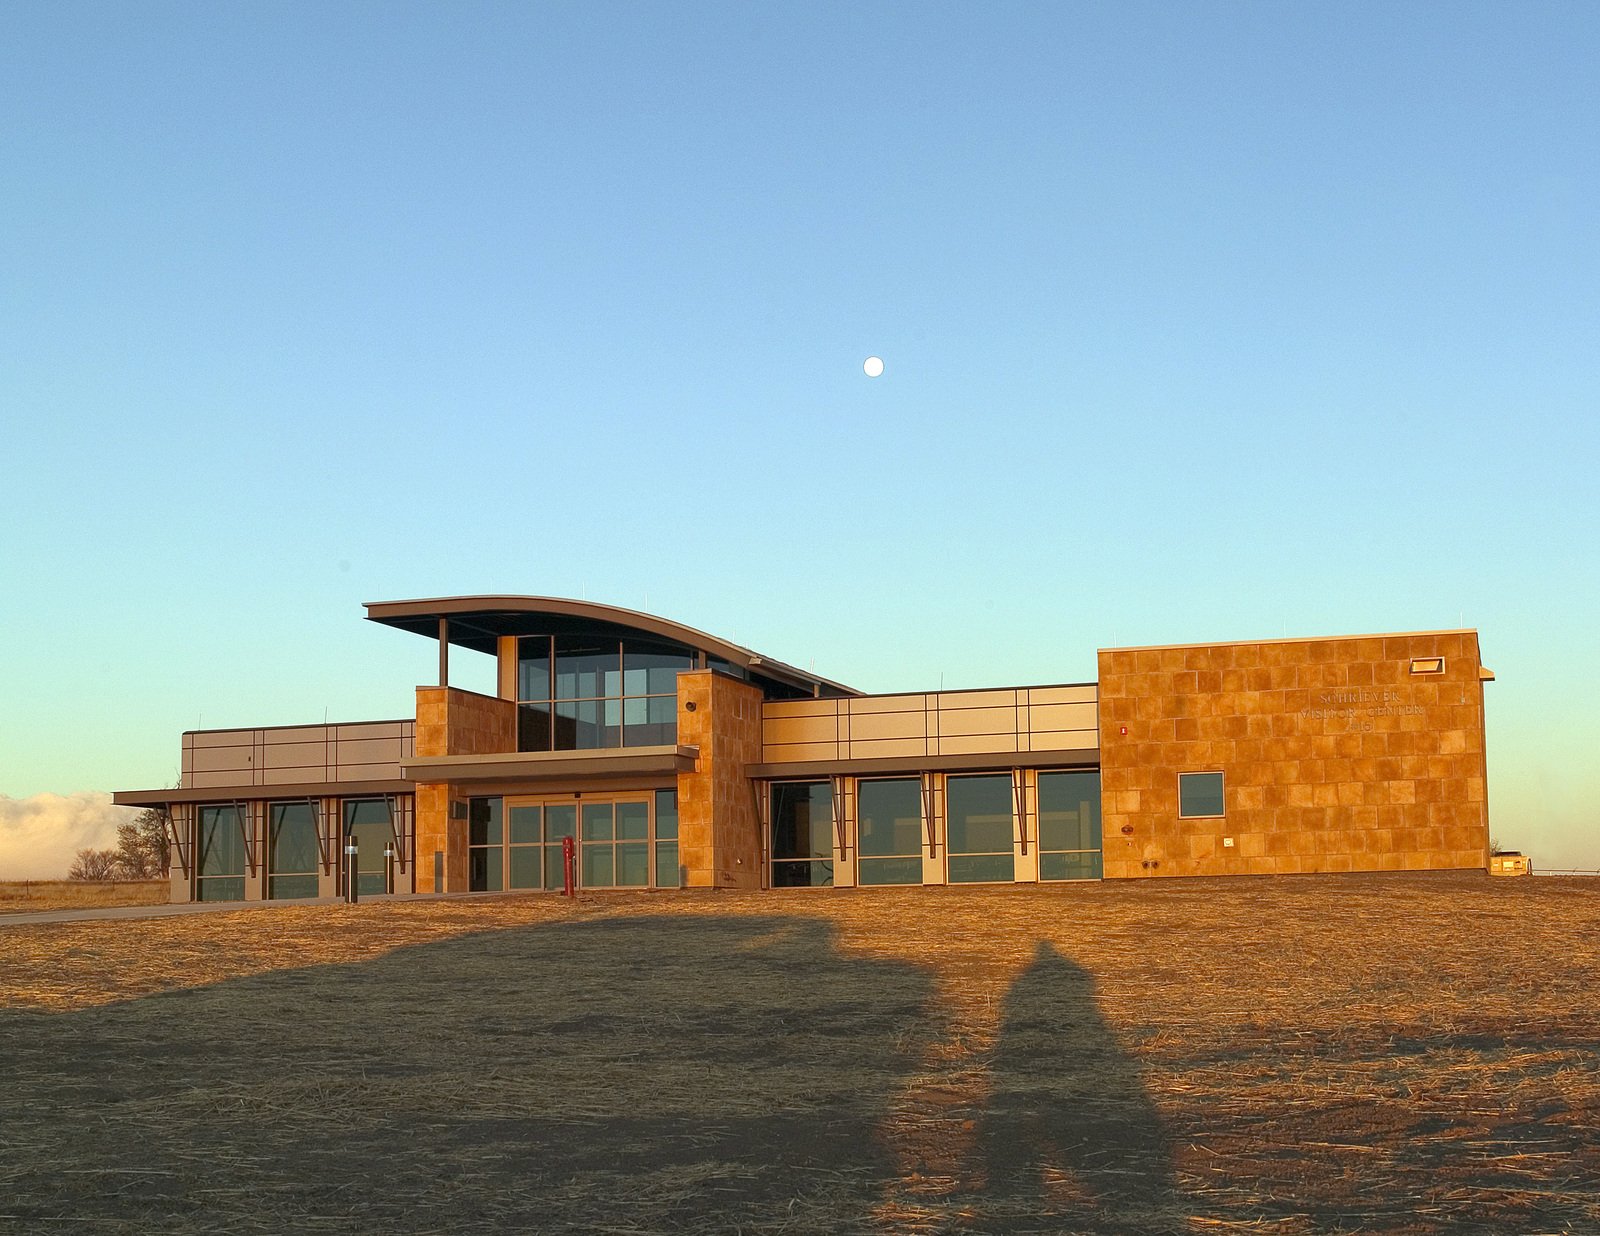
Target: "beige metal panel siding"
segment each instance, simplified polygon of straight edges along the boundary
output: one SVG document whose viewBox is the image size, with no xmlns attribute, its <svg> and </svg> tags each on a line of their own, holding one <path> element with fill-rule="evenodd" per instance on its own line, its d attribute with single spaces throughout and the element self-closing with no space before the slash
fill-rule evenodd
<svg viewBox="0 0 1600 1236">
<path fill-rule="evenodd" d="M 254 766 L 251 757 L 253 750 L 251 744 L 237 747 L 197 749 L 193 751 L 188 770 L 197 776 L 224 770 L 230 771 L 249 770 Z"/>
<path fill-rule="evenodd" d="M 1054 704 L 1081 703 L 1096 704 L 1098 697 L 1098 689 L 1096 684 L 1080 684 L 1080 685 L 1027 688 L 1026 693 L 1029 700 L 1035 705 Z"/>
<path fill-rule="evenodd" d="M 848 759 L 861 759 L 888 758 L 906 756 L 922 756 L 928 754 L 926 740 L 919 738 L 901 738 L 899 739 L 860 740 L 850 743 Z"/>
<path fill-rule="evenodd" d="M 837 706 L 844 701 L 833 699 L 804 699 L 764 702 L 762 706 L 763 717 L 771 719 L 817 717 L 822 716 L 833 717 L 838 711 Z"/>
<path fill-rule="evenodd" d="M 955 710 L 941 709 L 938 716 L 939 732 L 942 745 L 952 736 L 989 735 L 1014 737 L 1017 727 L 1018 711 L 1013 707 L 1001 707 L 972 708 Z"/>
<path fill-rule="evenodd" d="M 801 742 L 831 742 L 835 740 L 837 729 L 837 718 L 831 712 L 825 717 L 789 718 L 765 718 L 763 725 L 763 740 L 766 745 Z"/>
<path fill-rule="evenodd" d="M 414 722 L 407 720 L 397 721 L 342 724 L 332 725 L 328 727 L 334 738 L 342 743 L 349 740 L 384 739 L 395 739 L 410 736 L 414 728 Z"/>
<path fill-rule="evenodd" d="M 1023 693 L 1016 689 L 1000 690 L 966 691 L 942 693 L 934 697 L 941 711 L 984 708 L 1013 708 Z"/>
<path fill-rule="evenodd" d="M 930 696 L 918 694 L 874 696 L 846 698 L 835 702 L 844 705 L 843 711 L 857 719 L 876 713 L 915 712 L 920 714 L 930 706 Z"/>
<path fill-rule="evenodd" d="M 336 753 L 338 762 L 342 766 L 357 763 L 393 763 L 399 750 L 399 743 L 395 738 L 381 740 L 342 740 L 335 746 L 329 748 L 330 755 Z"/>
<path fill-rule="evenodd" d="M 1027 749 L 1033 751 L 1092 750 L 1098 748 L 1098 732 L 1093 730 L 1085 731 L 1073 731 L 1038 733 L 1031 734 L 1031 743 Z"/>
<path fill-rule="evenodd" d="M 914 711 L 879 712 L 862 715 L 852 710 L 849 739 L 852 746 L 857 746 L 864 742 L 889 739 L 924 738 L 929 728 L 927 713 L 920 706 Z"/>
<path fill-rule="evenodd" d="M 1025 712 L 1029 729 L 1035 733 L 1054 731 L 1087 730 L 1093 731 L 1098 729 L 1098 717 L 1096 705 L 1092 702 L 1042 705 L 1035 700 Z"/>
<path fill-rule="evenodd" d="M 1022 749 L 1015 733 L 1003 735 L 988 735 L 941 737 L 939 745 L 941 755 L 984 754 L 1011 755 Z"/>
<path fill-rule="evenodd" d="M 262 751 L 263 766 L 272 769 L 324 769 L 332 752 L 331 744 L 320 742 L 264 743 Z"/>
<path fill-rule="evenodd" d="M 378 763 L 340 764 L 336 773 L 336 779 L 340 781 L 378 781 L 391 780 L 397 777 L 397 764 L 393 762 L 376 762 Z M 305 780 L 320 780 L 320 777 L 307 776 Z"/>
<path fill-rule="evenodd" d="M 826 743 L 798 743 L 771 745 L 764 747 L 763 757 L 766 762 L 778 763 L 832 760 L 849 757 L 843 754 L 843 745 L 831 742 Z"/>
</svg>

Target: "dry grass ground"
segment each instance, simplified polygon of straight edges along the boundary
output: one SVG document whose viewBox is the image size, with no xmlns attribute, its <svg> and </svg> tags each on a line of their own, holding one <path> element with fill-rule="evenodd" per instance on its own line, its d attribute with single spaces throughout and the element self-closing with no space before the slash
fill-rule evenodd
<svg viewBox="0 0 1600 1236">
<path fill-rule="evenodd" d="M 63 881 L 0 881 L 0 914 L 140 905 L 165 904 L 169 897 L 169 884 L 167 880 L 97 882 Z"/>
<path fill-rule="evenodd" d="M 0 1230 L 199 1232 L 1194 1232 L 1600 1232 L 1600 881 L 1457 876 L 1303 878 L 844 893 L 662 894 L 322 906 L 144 921 L 0 927 Z"/>
</svg>

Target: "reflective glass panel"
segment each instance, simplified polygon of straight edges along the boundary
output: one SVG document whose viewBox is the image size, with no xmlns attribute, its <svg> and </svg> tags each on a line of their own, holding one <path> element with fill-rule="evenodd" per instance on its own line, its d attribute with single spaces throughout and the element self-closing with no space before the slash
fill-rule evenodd
<svg viewBox="0 0 1600 1236">
<path fill-rule="evenodd" d="M 346 828 L 370 824 L 388 824 L 390 819 L 388 802 L 383 799 L 361 799 L 359 800 L 347 800 L 344 804 Z"/>
<path fill-rule="evenodd" d="M 542 862 L 543 846 L 517 846 L 513 845 L 509 851 L 508 887 L 512 889 L 531 889 L 540 888 L 542 881 Z"/>
<path fill-rule="evenodd" d="M 244 899 L 245 881 L 242 877 L 219 877 L 201 878 L 196 881 L 196 899 L 200 901 L 239 901 Z"/>
<path fill-rule="evenodd" d="M 635 640 L 624 641 L 623 659 L 624 667 L 624 692 L 629 695 L 676 694 L 676 678 L 679 671 L 692 668 L 692 655 L 688 650 L 669 645 L 654 646 Z"/>
<path fill-rule="evenodd" d="M 678 835 L 677 790 L 658 790 L 655 795 L 656 827 L 655 831 L 657 840 L 676 839 Z"/>
<path fill-rule="evenodd" d="M 644 802 L 619 802 L 616 806 L 616 836 L 619 841 L 630 840 L 646 840 L 648 836 L 648 804 Z"/>
<path fill-rule="evenodd" d="M 655 848 L 656 887 L 675 888 L 681 886 L 681 876 L 678 857 L 678 846 L 676 841 L 657 842 Z"/>
<path fill-rule="evenodd" d="M 512 845 L 537 844 L 543 840 L 541 829 L 541 807 L 534 805 L 520 805 L 509 808 L 509 839 Z"/>
<path fill-rule="evenodd" d="M 616 847 L 616 881 L 617 886 L 640 887 L 648 886 L 649 881 L 649 848 L 646 843 L 619 843 Z"/>
<path fill-rule="evenodd" d="M 1219 817 L 1224 815 L 1223 773 L 1217 772 L 1179 773 L 1179 817 Z"/>
<path fill-rule="evenodd" d="M 198 875 L 202 877 L 225 876 L 242 876 L 245 865 L 245 850 L 241 826 L 240 812 L 233 805 L 212 807 L 201 807 L 199 813 L 199 851 Z M 241 881 L 239 897 L 243 897 L 243 885 Z"/>
<path fill-rule="evenodd" d="M 546 804 L 545 811 L 546 840 L 556 842 L 564 838 L 576 837 L 577 807 L 573 804 Z"/>
<path fill-rule="evenodd" d="M 916 885 L 922 882 L 921 858 L 866 858 L 858 859 L 858 882 L 863 885 Z"/>
<path fill-rule="evenodd" d="M 917 778 L 888 780 L 865 780 L 858 783 L 857 800 L 859 854 L 863 857 L 900 856 L 920 856 L 922 843 L 922 805 L 921 784 Z"/>
<path fill-rule="evenodd" d="M 319 882 L 316 874 L 302 875 L 290 875 L 270 876 L 268 882 L 268 899 L 296 899 L 313 898 L 319 896 Z"/>
<path fill-rule="evenodd" d="M 499 891 L 503 890 L 502 875 L 502 849 L 498 847 L 469 848 L 469 891 Z"/>
<path fill-rule="evenodd" d="M 620 696 L 620 644 L 614 640 L 601 640 L 572 636 L 558 636 L 555 640 L 555 698 L 565 700 L 596 698 L 611 695 Z"/>
<path fill-rule="evenodd" d="M 582 805 L 583 837 L 585 841 L 610 840 L 614 835 L 614 806 L 609 803 L 586 803 Z"/>
<path fill-rule="evenodd" d="M 1038 780 L 1039 845 L 1042 851 L 1100 850 L 1102 844 L 1101 827 L 1100 778 L 1098 771 L 1039 773 Z M 1045 877 L 1041 865 L 1041 878 L 1070 878 L 1066 877 Z"/>
<path fill-rule="evenodd" d="M 317 867 L 319 852 L 314 812 L 311 803 L 272 804 L 271 811 L 268 869 L 272 875 L 315 873 Z M 293 896 L 315 896 L 315 891 L 308 893 L 285 894 Z"/>
<path fill-rule="evenodd" d="M 544 846 L 544 885 L 545 889 L 561 890 L 565 888 L 563 847 L 558 844 Z"/>
<path fill-rule="evenodd" d="M 551 698 L 550 663 L 550 641 L 548 636 L 522 637 L 518 643 L 518 700 L 543 701 Z"/>
<path fill-rule="evenodd" d="M 582 848 L 582 885 L 587 888 L 610 887 L 614 885 L 613 857 L 613 846 L 609 844 L 585 844 Z"/>
<path fill-rule="evenodd" d="M 1039 861 L 1040 879 L 1044 881 L 1079 880 L 1098 880 L 1103 878 L 1102 854 L 1098 850 L 1079 852 L 1041 852 Z"/>
<path fill-rule="evenodd" d="M 949 855 L 1003 852 L 1010 856 L 1013 844 L 1013 783 L 1010 775 L 967 776 L 946 779 L 947 846 Z"/>
<path fill-rule="evenodd" d="M 554 747 L 558 750 L 578 750 L 597 749 L 607 745 L 605 729 L 602 724 L 602 700 L 562 702 L 556 704 Z"/>
<path fill-rule="evenodd" d="M 1013 854 L 977 855 L 958 855 L 951 853 L 948 858 L 948 878 L 951 883 L 976 882 L 1011 882 L 1015 878 Z"/>
<path fill-rule="evenodd" d="M 832 787 L 828 781 L 807 782 L 774 784 L 771 789 L 772 856 L 776 860 L 803 859 L 832 859 L 834 829 Z"/>
</svg>

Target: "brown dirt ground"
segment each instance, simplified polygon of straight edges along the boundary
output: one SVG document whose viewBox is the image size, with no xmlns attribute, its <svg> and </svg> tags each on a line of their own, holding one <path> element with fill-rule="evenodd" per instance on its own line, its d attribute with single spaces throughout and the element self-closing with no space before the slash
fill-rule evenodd
<svg viewBox="0 0 1600 1236">
<path fill-rule="evenodd" d="M 0 882 L 0 915 L 42 911 L 164 904 L 168 901 L 170 886 L 167 880 L 87 882 L 89 881 L 12 881 Z"/>
<path fill-rule="evenodd" d="M 0 1230 L 146 1232 L 1046 1232 L 1597 1232 L 1600 1218 L 1600 879 L 1499 880 L 1465 874 L 1174 881 L 982 889 L 605 895 L 325 906 L 140 921 L 0 926 Z"/>
</svg>

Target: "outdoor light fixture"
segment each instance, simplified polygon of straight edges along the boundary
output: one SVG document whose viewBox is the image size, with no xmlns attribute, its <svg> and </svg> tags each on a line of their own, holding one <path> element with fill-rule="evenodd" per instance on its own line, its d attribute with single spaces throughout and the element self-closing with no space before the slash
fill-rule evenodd
<svg viewBox="0 0 1600 1236">
<path fill-rule="evenodd" d="M 1412 658 L 1410 664 L 1410 674 L 1415 675 L 1434 675 L 1443 674 L 1445 670 L 1445 662 L 1443 657 L 1425 657 L 1421 658 Z"/>
</svg>

